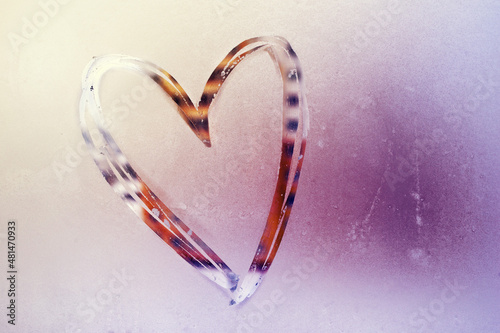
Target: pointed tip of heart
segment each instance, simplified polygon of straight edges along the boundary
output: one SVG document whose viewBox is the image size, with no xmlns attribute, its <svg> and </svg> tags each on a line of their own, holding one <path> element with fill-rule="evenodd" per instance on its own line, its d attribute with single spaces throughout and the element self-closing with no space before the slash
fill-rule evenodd
<svg viewBox="0 0 500 333">
<path fill-rule="evenodd" d="M 233 299 L 229 302 L 229 304 L 230 306 L 237 305 L 243 302 L 246 298 L 241 299 L 241 297 L 237 297 Z"/>
<path fill-rule="evenodd" d="M 211 141 L 209 139 L 205 139 L 201 141 L 205 144 L 206 147 L 211 147 Z"/>
</svg>

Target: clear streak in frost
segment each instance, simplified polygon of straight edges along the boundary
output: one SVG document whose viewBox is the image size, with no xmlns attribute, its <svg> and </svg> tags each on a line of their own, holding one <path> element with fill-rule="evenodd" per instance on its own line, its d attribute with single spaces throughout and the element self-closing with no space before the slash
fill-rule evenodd
<svg viewBox="0 0 500 333">
<path fill-rule="evenodd" d="M 153 64 L 140 59 L 122 55 L 110 55 L 94 58 L 89 64 L 83 74 L 82 83 L 82 93 L 79 111 L 81 130 L 86 143 L 98 167 L 106 180 L 115 191 L 142 220 L 186 261 L 214 282 L 232 293 L 232 304 L 240 303 L 252 295 L 258 287 L 273 261 L 280 244 L 293 205 L 304 155 L 309 124 L 307 105 L 305 100 L 302 76 L 299 60 L 288 42 L 281 37 L 259 37 L 246 40 L 234 48 L 229 53 L 213 72 L 205 86 L 203 93 L 196 107 L 181 86 L 168 72 Z M 220 98 L 219 90 L 234 68 L 249 55 L 259 50 L 265 50 L 275 60 L 281 73 L 283 90 L 282 148 L 276 188 L 265 228 L 249 270 L 238 289 L 239 278 L 219 257 L 154 194 L 132 167 L 104 125 L 99 97 L 101 77 L 110 69 L 122 69 L 140 73 L 153 79 L 178 106 L 179 114 L 204 145 L 211 147 L 209 130 L 208 113 L 214 99 Z M 91 120 L 90 124 L 97 129 L 100 137 L 95 140 L 91 136 L 87 117 Z"/>
</svg>

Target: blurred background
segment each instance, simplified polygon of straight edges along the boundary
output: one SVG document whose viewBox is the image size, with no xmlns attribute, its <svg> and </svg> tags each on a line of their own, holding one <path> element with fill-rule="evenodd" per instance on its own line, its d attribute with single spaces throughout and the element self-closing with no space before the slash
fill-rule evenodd
<svg viewBox="0 0 500 333">
<path fill-rule="evenodd" d="M 496 1 L 467 2 L 445 1 L 326 1 L 296 0 L 287 2 L 226 0 L 204 1 L 85 1 L 42 0 L 2 3 L 0 67 L 0 231 L 2 274 L 7 275 L 7 221 L 17 221 L 17 314 L 15 327 L 7 323 L 7 280 L 0 284 L 1 331 L 12 332 L 500 332 L 500 204 L 500 147 L 500 3 Z M 292 214 L 276 260 L 256 294 L 243 305 L 229 307 L 229 297 L 218 287 L 198 273 L 141 222 L 106 183 L 85 148 L 77 118 L 83 69 L 95 55 L 124 54 L 150 60 L 172 74 L 196 103 L 212 70 L 235 45 L 248 38 L 267 35 L 285 36 L 302 62 L 311 126 L 301 178 Z M 155 192 L 241 276 L 248 269 L 267 217 L 276 178 L 280 149 L 281 83 L 275 64 L 265 52 L 246 59 L 231 75 L 210 114 L 213 147 L 207 150 L 180 119 L 172 102 L 151 82 L 136 74 L 115 71 L 106 76 L 101 94 L 110 130 L 133 165 Z"/>
</svg>

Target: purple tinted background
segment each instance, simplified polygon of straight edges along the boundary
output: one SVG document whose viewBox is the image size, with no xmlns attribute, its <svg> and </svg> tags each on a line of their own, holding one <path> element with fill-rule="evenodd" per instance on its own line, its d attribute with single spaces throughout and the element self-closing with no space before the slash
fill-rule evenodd
<svg viewBox="0 0 500 333">
<path fill-rule="evenodd" d="M 18 331 L 145 332 L 496 332 L 500 329 L 499 191 L 500 66 L 498 2 L 467 3 L 422 1 L 417 4 L 400 1 L 315 2 L 302 0 L 288 2 L 223 0 L 202 3 L 198 1 L 141 3 L 137 1 L 99 3 L 74 1 L 64 6 L 17 51 L 6 37 L 2 50 L 2 98 L 1 163 L 0 221 L 19 220 L 20 293 Z M 281 35 L 290 41 L 302 62 L 312 122 L 303 170 L 291 219 L 277 258 L 258 292 L 242 307 L 228 307 L 228 296 L 196 272 L 141 223 L 108 186 L 83 148 L 76 118 L 82 69 L 95 54 L 122 53 L 149 59 L 172 73 L 195 101 L 214 67 L 232 47 L 250 36 Z M 240 274 L 247 269 L 265 221 L 275 181 L 279 149 L 280 82 L 273 64 L 265 55 L 258 55 L 236 69 L 211 116 L 214 147 L 208 151 L 196 140 L 158 90 L 147 91 L 146 96 L 124 102 L 121 97 L 136 92 L 143 79 L 129 75 L 110 77 L 102 99 L 114 126 L 112 131 L 132 162 L 158 194 Z M 37 3 L 14 3 L 1 22 L 2 32 L 22 34 L 23 17 L 30 21 L 41 8 Z M 119 291 L 111 292 L 110 282 L 124 272 L 126 277 Z M 228 162 L 236 160 L 241 169 L 233 176 L 227 172 Z"/>
</svg>

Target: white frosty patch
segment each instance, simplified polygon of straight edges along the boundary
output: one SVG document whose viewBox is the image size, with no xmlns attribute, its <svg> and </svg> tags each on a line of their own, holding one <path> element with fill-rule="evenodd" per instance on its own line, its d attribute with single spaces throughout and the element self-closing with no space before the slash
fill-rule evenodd
<svg viewBox="0 0 500 333">
<path fill-rule="evenodd" d="M 410 251 L 410 257 L 415 260 L 417 260 L 423 257 L 424 253 L 424 251 L 420 248 L 415 248 L 411 250 Z"/>
<path fill-rule="evenodd" d="M 418 215 L 416 217 L 416 222 L 418 226 L 423 226 L 423 222 L 421 217 L 422 216 Z"/>
</svg>

